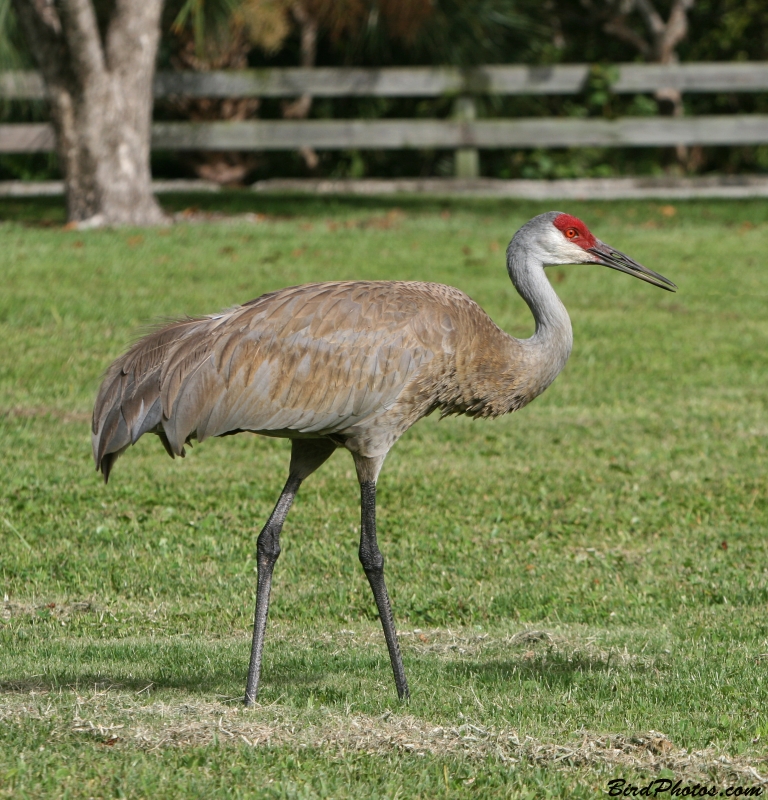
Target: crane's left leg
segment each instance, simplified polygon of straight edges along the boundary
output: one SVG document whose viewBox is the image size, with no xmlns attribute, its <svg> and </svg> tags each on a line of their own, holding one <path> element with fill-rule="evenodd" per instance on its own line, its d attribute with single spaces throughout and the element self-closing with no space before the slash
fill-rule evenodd
<svg viewBox="0 0 768 800">
<path fill-rule="evenodd" d="M 385 636 L 395 680 L 398 695 L 401 700 L 407 699 L 410 695 L 398 642 L 391 605 L 384 579 L 384 559 L 378 547 L 376 535 L 376 480 L 384 458 L 366 458 L 353 454 L 356 466 L 361 489 L 361 536 L 359 550 L 359 557 L 374 595 Z"/>
<path fill-rule="evenodd" d="M 281 551 L 279 539 L 282 527 L 301 483 L 307 477 L 326 461 L 336 448 L 336 444 L 327 439 L 297 439 L 292 441 L 292 452 L 288 479 L 273 511 L 257 539 L 257 593 L 251 655 L 244 703 L 247 707 L 253 705 L 257 697 L 273 570 Z"/>
</svg>

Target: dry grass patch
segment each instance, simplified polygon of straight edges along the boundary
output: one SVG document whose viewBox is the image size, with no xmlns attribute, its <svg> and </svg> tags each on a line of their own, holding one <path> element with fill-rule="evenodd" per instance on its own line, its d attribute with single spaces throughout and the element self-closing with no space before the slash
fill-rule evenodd
<svg viewBox="0 0 768 800">
<path fill-rule="evenodd" d="M 449 629 L 439 629 L 406 631 L 399 634 L 405 648 L 420 654 L 435 654 L 451 658 L 475 658 L 484 654 L 488 657 L 503 655 L 509 660 L 523 662 L 535 659 L 544 664 L 549 660 L 555 659 L 560 663 L 578 661 L 608 667 L 612 666 L 649 665 L 653 662 L 653 657 L 629 652 L 626 645 L 621 648 L 606 645 L 604 636 L 590 635 L 580 636 L 570 631 L 566 632 L 556 629 L 545 630 L 531 627 L 503 637 L 493 637 L 487 633 L 455 632 Z"/>
<path fill-rule="evenodd" d="M 91 419 L 91 414 L 86 412 L 67 411 L 50 406 L 14 406 L 6 409 L 0 410 L 0 417 L 6 417 L 10 419 L 28 419 L 45 418 L 49 417 L 59 422 L 68 423 L 90 423 Z"/>
<path fill-rule="evenodd" d="M 96 611 L 89 601 L 75 602 L 49 602 L 41 604 L 29 603 L 18 603 L 5 599 L 0 610 L 0 619 L 7 622 L 15 617 L 19 617 L 39 615 L 49 616 L 64 621 L 77 614 Z"/>
<path fill-rule="evenodd" d="M 635 735 L 597 733 L 579 729 L 566 741 L 543 741 L 516 730 L 488 727 L 467 721 L 455 726 L 437 725 L 404 712 L 374 716 L 353 712 L 339 713 L 325 707 L 298 711 L 276 703 L 245 709 L 234 702 L 187 701 L 179 703 L 162 701 L 146 702 L 152 686 L 133 694 L 108 689 L 85 696 L 68 692 L 35 692 L 5 696 L 0 718 L 3 726 L 22 725 L 32 720 L 48 722 L 52 744 L 72 737 L 96 742 L 107 747 L 155 750 L 166 748 L 196 748 L 208 746 L 286 747 L 298 752 L 313 749 L 337 755 L 356 753 L 381 756 L 410 754 L 415 756 L 462 757 L 479 762 L 491 758 L 511 767 L 524 762 L 538 767 L 573 768 L 614 768 L 629 774 L 653 775 L 667 769 L 684 781 L 704 780 L 721 783 L 738 781 L 768 786 L 768 757 L 732 756 L 713 747 L 692 751 L 679 747 L 662 732 L 651 730 Z"/>
</svg>

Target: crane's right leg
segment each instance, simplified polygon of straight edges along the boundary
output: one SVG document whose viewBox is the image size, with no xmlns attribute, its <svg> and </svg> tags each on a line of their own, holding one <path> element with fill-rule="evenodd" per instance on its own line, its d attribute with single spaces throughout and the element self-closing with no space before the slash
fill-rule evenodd
<svg viewBox="0 0 768 800">
<path fill-rule="evenodd" d="M 376 482 L 384 457 L 366 458 L 353 453 L 361 490 L 361 534 L 359 550 L 359 557 L 372 590 L 379 613 L 389 653 L 399 699 L 404 700 L 409 698 L 409 691 L 396 632 L 392 610 L 384 578 L 384 559 L 378 547 L 376 532 Z"/>
<path fill-rule="evenodd" d="M 294 439 L 292 443 L 292 450 L 289 477 L 274 509 L 258 538 L 257 545 L 257 593 L 251 655 L 244 702 L 246 706 L 252 706 L 257 697 L 273 570 L 281 550 L 279 540 L 282 527 L 301 483 L 307 477 L 326 461 L 337 447 L 331 440 L 319 439 Z"/>
</svg>

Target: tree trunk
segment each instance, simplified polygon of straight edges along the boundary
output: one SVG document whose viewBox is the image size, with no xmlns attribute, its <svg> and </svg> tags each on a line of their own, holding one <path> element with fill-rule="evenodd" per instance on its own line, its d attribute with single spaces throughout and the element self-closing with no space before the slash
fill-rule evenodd
<svg viewBox="0 0 768 800">
<path fill-rule="evenodd" d="M 300 28 L 300 66 L 306 68 L 311 68 L 315 66 L 316 60 L 318 27 L 318 19 L 308 11 L 306 4 L 297 0 L 291 6 L 291 11 Z M 311 95 L 305 94 L 293 102 L 283 106 L 283 117 L 287 119 L 306 119 L 309 115 L 312 105 L 313 99 Z M 299 151 L 308 169 L 315 170 L 320 162 L 316 152 L 312 147 L 302 146 Z"/>
<path fill-rule="evenodd" d="M 616 7 L 618 13 L 604 25 L 604 30 L 634 45 L 649 62 L 663 64 L 672 64 L 678 62 L 676 47 L 686 37 L 688 30 L 687 12 L 693 8 L 695 0 L 674 0 L 666 23 L 650 0 L 620 0 Z M 682 117 L 684 112 L 682 94 L 678 88 L 667 87 L 656 90 L 655 97 L 661 114 L 668 113 L 676 117 Z M 626 23 L 626 16 L 634 9 L 638 10 L 648 30 L 651 41 L 647 42 Z M 689 164 L 689 151 L 685 145 L 679 144 L 675 149 L 678 161 L 685 166 Z"/>
<path fill-rule="evenodd" d="M 44 77 L 57 139 L 57 151 L 64 174 L 68 219 L 84 227 L 107 225 L 152 225 L 166 220 L 151 191 L 150 146 L 152 111 L 152 87 L 158 42 L 160 14 L 163 0 L 115 0 L 102 37 L 92 0 L 12 0 L 28 42 Z"/>
<path fill-rule="evenodd" d="M 188 30 L 174 31 L 179 39 L 178 49 L 171 59 L 172 66 L 181 71 L 240 70 L 248 68 L 248 53 L 253 48 L 246 36 L 245 26 L 231 19 L 227 37 L 211 36 L 201 52 L 196 45 L 194 33 Z M 223 185 L 242 185 L 260 161 L 253 153 L 238 151 L 207 151 L 192 151 L 183 156 L 183 162 L 189 165 L 200 178 Z M 178 96 L 165 101 L 167 105 L 192 121 L 239 121 L 253 118 L 260 107 L 260 99 L 252 97 L 231 97 L 223 98 Z"/>
</svg>

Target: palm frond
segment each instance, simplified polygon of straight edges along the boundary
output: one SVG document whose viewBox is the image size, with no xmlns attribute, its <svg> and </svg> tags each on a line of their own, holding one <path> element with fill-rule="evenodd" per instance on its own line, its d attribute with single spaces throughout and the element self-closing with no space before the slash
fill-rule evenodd
<svg viewBox="0 0 768 800">
<path fill-rule="evenodd" d="M 206 41 L 212 38 L 216 39 L 226 34 L 231 22 L 242 6 L 244 0 L 183 0 L 180 8 L 174 17 L 170 28 L 172 33 L 179 36 L 190 30 L 193 34 L 196 50 L 199 56 L 203 55 L 205 51 Z"/>
<path fill-rule="evenodd" d="M 0 0 L 0 71 L 27 68 L 32 65 L 32 58 L 19 29 L 18 22 L 11 0 Z"/>
</svg>

